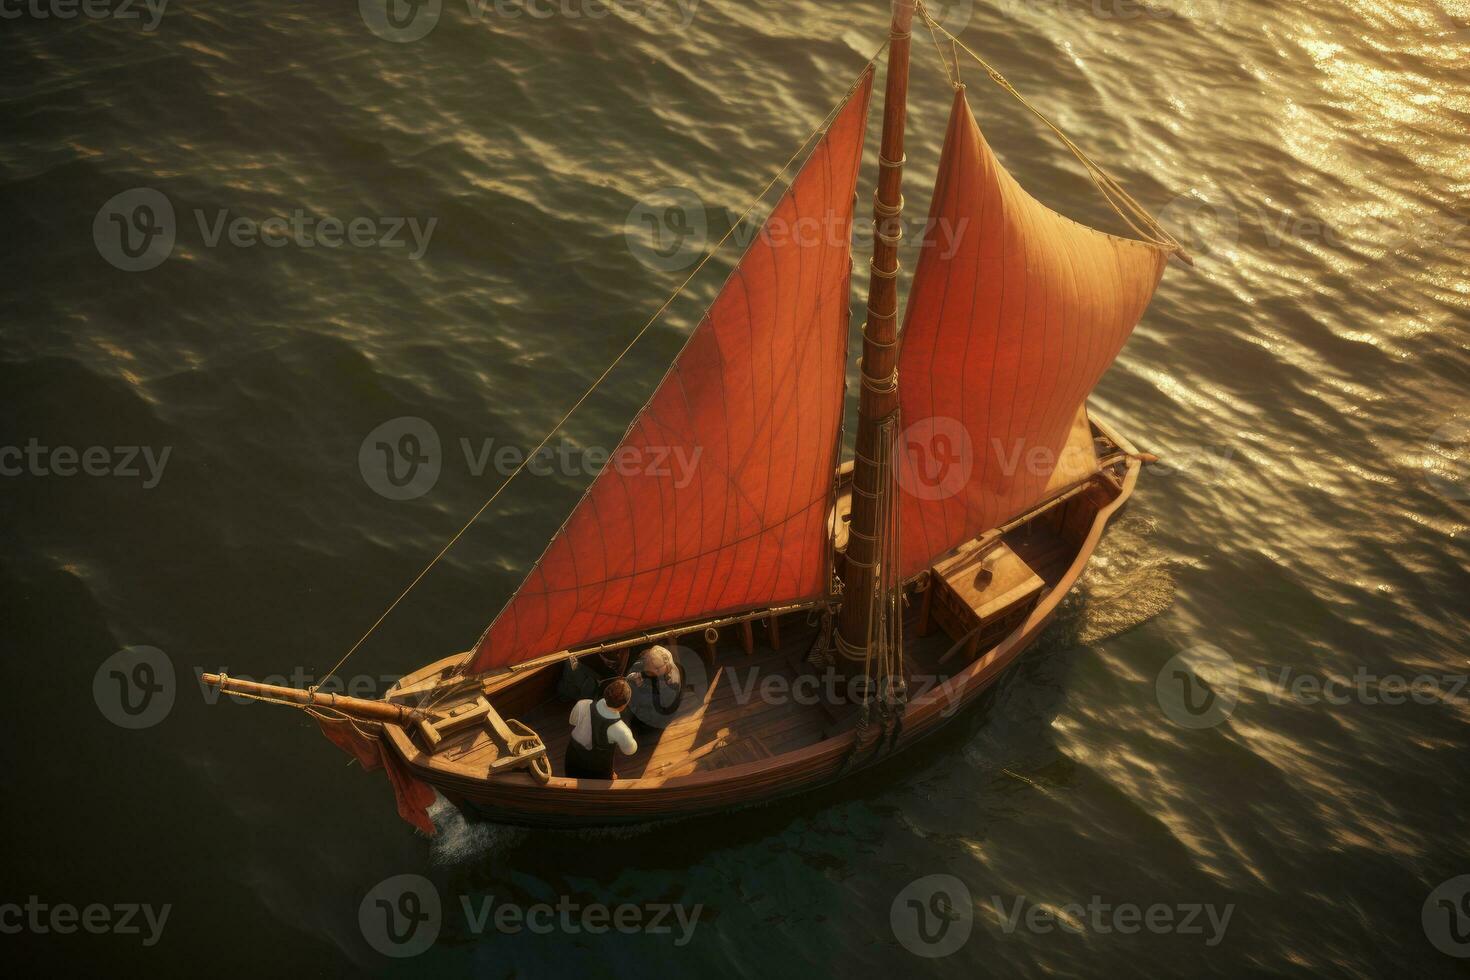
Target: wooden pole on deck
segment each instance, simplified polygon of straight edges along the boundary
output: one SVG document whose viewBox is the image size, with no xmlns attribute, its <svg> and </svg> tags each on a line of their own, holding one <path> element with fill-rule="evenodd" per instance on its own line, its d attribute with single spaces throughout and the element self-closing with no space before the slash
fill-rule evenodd
<svg viewBox="0 0 1470 980">
<path fill-rule="evenodd" d="M 394 723 L 405 726 L 428 716 L 423 710 L 388 702 L 362 699 L 341 695 L 260 683 L 219 674 L 204 673 L 201 678 L 204 683 L 227 693 L 234 693 L 250 697 L 280 701 L 303 706 L 317 706 L 334 709 L 348 715 L 365 720 Z"/>
</svg>

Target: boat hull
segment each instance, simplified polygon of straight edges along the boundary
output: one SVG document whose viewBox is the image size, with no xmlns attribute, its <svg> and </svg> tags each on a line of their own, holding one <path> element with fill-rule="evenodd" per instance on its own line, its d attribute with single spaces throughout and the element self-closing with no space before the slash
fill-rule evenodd
<svg viewBox="0 0 1470 980">
<path fill-rule="evenodd" d="M 469 767 L 423 751 L 401 726 L 384 725 L 387 742 L 418 778 L 438 789 L 446 798 L 472 814 L 506 824 L 564 829 L 617 826 L 696 817 L 774 801 L 842 782 L 880 764 L 955 724 L 1040 635 L 1084 570 L 1108 524 L 1130 498 L 1142 466 L 1137 458 L 1126 458 L 1106 478 L 1108 499 L 1098 504 L 1077 527 L 1074 553 L 1024 620 L 1000 642 L 929 690 L 913 695 L 899 725 L 885 733 L 875 721 L 860 739 L 855 725 L 803 747 L 746 763 L 667 777 L 648 776 L 611 780 L 581 780 L 555 776 L 543 784 L 524 772 L 505 772 L 489 778 Z M 1131 455 L 1134 447 L 1095 418 L 1094 430 Z"/>
</svg>

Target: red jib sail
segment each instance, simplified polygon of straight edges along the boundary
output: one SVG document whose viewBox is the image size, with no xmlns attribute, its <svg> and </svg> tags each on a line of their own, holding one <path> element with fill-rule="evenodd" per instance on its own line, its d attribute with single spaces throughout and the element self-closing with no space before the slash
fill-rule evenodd
<svg viewBox="0 0 1470 980">
<path fill-rule="evenodd" d="M 1150 301 L 1168 257 L 1162 248 L 1101 233 L 1058 215 L 1028 195 L 1004 169 L 986 143 L 961 89 L 955 96 L 921 255 L 913 276 L 899 358 L 899 384 L 903 431 L 898 449 L 902 575 L 916 574 L 944 552 L 1028 509 L 1069 479 L 1096 468 L 1090 438 L 1078 422 L 1087 396 L 1115 358 Z"/>
<path fill-rule="evenodd" d="M 538 656 L 690 620 L 825 595 L 828 589 L 828 519 L 844 393 L 848 327 L 851 223 L 872 79 L 869 67 L 725 284 L 670 370 L 526 580 L 480 639 L 471 668 L 477 671 L 515 664 Z"/>
</svg>

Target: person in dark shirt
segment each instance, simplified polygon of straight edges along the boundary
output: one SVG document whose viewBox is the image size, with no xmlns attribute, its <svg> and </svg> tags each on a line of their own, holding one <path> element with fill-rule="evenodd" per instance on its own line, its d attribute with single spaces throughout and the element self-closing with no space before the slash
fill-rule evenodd
<svg viewBox="0 0 1470 980">
<path fill-rule="evenodd" d="M 683 675 L 672 652 L 662 645 L 648 648 L 633 665 L 627 679 L 632 687 L 632 697 L 629 710 L 635 729 L 645 732 L 663 729 L 673 720 L 679 707 L 683 692 Z"/>
<path fill-rule="evenodd" d="M 567 661 L 558 682 L 557 695 L 560 699 L 574 703 L 581 700 L 599 698 L 608 682 L 620 675 L 621 655 L 615 651 L 609 651 L 582 658 L 575 658 Z"/>
</svg>

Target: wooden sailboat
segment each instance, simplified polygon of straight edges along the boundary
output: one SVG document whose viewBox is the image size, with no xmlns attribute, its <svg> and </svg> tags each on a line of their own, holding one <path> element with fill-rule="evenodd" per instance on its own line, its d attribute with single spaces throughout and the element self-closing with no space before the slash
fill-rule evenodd
<svg viewBox="0 0 1470 980">
<path fill-rule="evenodd" d="M 456 804 L 505 822 L 554 827 L 596 826 L 690 816 L 770 800 L 853 776 L 945 727 L 1034 640 L 1082 573 L 1109 520 L 1132 494 L 1145 456 L 1086 408 L 1087 397 L 1147 307 L 1170 255 L 1184 251 L 1086 157 L 1078 155 L 1140 237 L 1123 239 L 1073 223 L 1036 202 L 1004 169 L 983 139 L 958 78 L 926 235 L 899 330 L 898 284 L 908 67 L 915 0 L 893 3 L 854 460 L 839 464 L 849 315 L 851 225 L 876 55 L 826 122 L 815 146 L 765 224 L 786 233 L 757 235 L 664 379 L 624 436 L 619 451 L 684 450 L 700 463 L 682 486 L 665 472 L 603 469 L 520 587 L 472 648 L 406 675 L 379 702 L 204 675 L 223 690 L 307 708 L 332 740 L 368 766 L 388 769 L 403 817 L 430 832 L 431 787 Z M 566 663 L 609 654 L 627 661 L 652 642 L 692 646 L 707 684 L 689 684 L 678 716 L 605 781 L 562 776 L 570 704 L 556 697 Z"/>
</svg>

